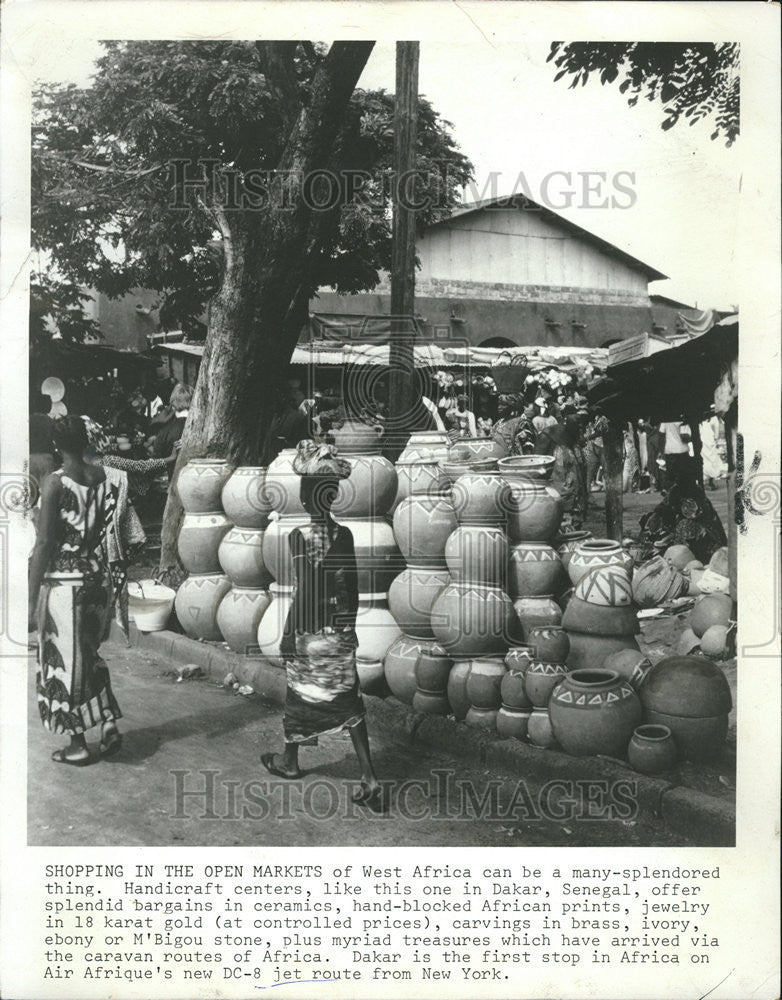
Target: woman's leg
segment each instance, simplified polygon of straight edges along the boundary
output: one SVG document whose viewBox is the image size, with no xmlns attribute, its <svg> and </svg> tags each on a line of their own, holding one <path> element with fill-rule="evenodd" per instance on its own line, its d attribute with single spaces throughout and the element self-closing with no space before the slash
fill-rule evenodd
<svg viewBox="0 0 782 1000">
<path fill-rule="evenodd" d="M 366 722 L 362 719 L 359 723 L 350 727 L 349 731 L 361 770 L 363 783 L 371 793 L 379 789 L 380 785 L 372 765 Z"/>
</svg>

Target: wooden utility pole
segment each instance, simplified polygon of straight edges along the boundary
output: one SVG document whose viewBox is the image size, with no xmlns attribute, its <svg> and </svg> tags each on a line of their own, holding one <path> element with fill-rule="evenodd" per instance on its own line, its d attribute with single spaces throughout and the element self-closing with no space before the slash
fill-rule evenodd
<svg viewBox="0 0 782 1000">
<path fill-rule="evenodd" d="M 414 351 L 415 258 L 416 244 L 414 175 L 417 126 L 419 43 L 415 41 L 397 41 L 396 46 L 396 91 L 394 121 L 394 176 L 391 279 L 391 338 L 389 356 L 389 382 L 387 452 L 398 454 L 413 429 L 413 414 L 417 408 Z"/>
</svg>

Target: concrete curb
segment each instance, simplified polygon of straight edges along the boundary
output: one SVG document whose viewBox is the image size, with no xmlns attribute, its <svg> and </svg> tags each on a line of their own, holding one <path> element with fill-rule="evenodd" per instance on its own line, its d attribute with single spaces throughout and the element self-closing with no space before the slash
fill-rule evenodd
<svg viewBox="0 0 782 1000">
<path fill-rule="evenodd" d="M 370 725 L 398 739 L 402 735 L 409 744 L 422 744 L 499 769 L 544 782 L 562 779 L 577 781 L 634 782 L 641 813 L 662 822 L 669 832 L 697 838 L 702 846 L 735 846 L 735 801 L 717 798 L 659 777 L 651 777 L 634 772 L 624 761 L 605 757 L 576 758 L 554 750 L 545 750 L 518 741 L 493 739 L 488 733 L 439 716 L 422 716 L 394 698 L 384 699 L 368 696 L 366 703 Z M 204 642 L 168 631 L 142 633 L 132 625 L 129 640 L 131 646 L 147 650 L 170 661 L 173 668 L 186 664 L 197 664 L 211 680 L 219 683 L 232 672 L 240 683 L 252 686 L 256 694 L 277 704 L 284 703 L 286 682 L 284 669 L 276 666 L 260 655 L 235 653 L 222 644 Z M 122 646 L 127 641 L 114 622 L 110 638 Z"/>
</svg>

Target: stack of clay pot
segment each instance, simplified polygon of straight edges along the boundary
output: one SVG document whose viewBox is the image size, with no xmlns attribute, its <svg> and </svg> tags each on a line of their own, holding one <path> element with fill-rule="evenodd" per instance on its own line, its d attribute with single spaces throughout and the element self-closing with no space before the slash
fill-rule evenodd
<svg viewBox="0 0 782 1000">
<path fill-rule="evenodd" d="M 406 498 L 412 494 L 440 493 L 450 484 L 439 462 L 448 458 L 448 438 L 445 433 L 433 432 L 413 433 L 396 461 L 397 481 L 397 492 L 392 511 Z"/>
<path fill-rule="evenodd" d="M 185 513 L 178 537 L 178 555 L 189 575 L 177 591 L 175 606 L 177 616 L 185 632 L 191 637 L 217 641 L 223 638 L 217 622 L 218 607 L 231 588 L 231 582 L 223 572 L 219 558 L 220 544 L 233 525 L 222 509 L 221 493 L 233 471 L 226 461 L 218 459 L 196 459 L 190 461 L 179 474 L 176 486 Z"/>
<path fill-rule="evenodd" d="M 600 667 L 609 655 L 623 649 L 639 650 L 635 637 L 640 630 L 637 615 L 637 609 L 633 602 L 631 572 L 626 563 L 617 553 L 615 562 L 605 559 L 594 563 L 591 568 L 583 568 L 579 556 L 585 547 L 594 543 L 587 542 L 577 549 L 570 561 L 568 570 L 574 583 L 574 591 L 567 604 L 562 623 L 568 634 L 570 645 L 567 663 L 571 670 Z"/>
<path fill-rule="evenodd" d="M 547 749 L 555 744 L 549 713 L 549 703 L 554 690 L 567 674 L 566 662 L 569 650 L 568 635 L 560 625 L 530 626 L 527 631 L 530 661 L 524 676 L 525 692 L 532 706 L 532 714 L 529 720 L 527 733 L 530 743 Z"/>
<path fill-rule="evenodd" d="M 494 729 L 502 700 L 500 687 L 505 673 L 504 657 L 512 641 L 518 640 L 512 602 L 507 594 L 508 542 L 505 528 L 510 504 L 510 487 L 496 471 L 468 471 L 453 482 L 452 499 L 458 526 L 446 540 L 445 557 L 450 579 L 433 603 L 431 619 L 433 632 L 440 645 L 456 661 L 448 681 L 449 700 L 457 718 L 464 715 L 469 723 Z"/>
<path fill-rule="evenodd" d="M 388 591 L 389 608 L 402 633 L 385 657 L 385 677 L 389 688 L 396 697 L 426 714 L 448 714 L 449 708 L 446 691 L 452 660 L 435 641 L 431 618 L 432 606 L 439 593 L 450 581 L 445 554 L 447 541 L 458 525 L 454 508 L 442 482 L 427 476 L 410 476 L 408 483 L 412 492 L 400 501 L 394 512 L 392 531 L 407 566 L 392 582 Z"/>
<path fill-rule="evenodd" d="M 388 608 L 387 595 L 391 583 L 403 564 L 388 517 L 397 495 L 398 482 L 395 467 L 380 452 L 379 429 L 351 418 L 332 432 L 339 455 L 351 462 L 351 476 L 342 481 L 331 512 L 338 523 L 349 528 L 353 536 L 358 576 L 359 604 L 356 622 L 357 646 L 357 667 L 362 690 L 369 694 L 385 694 L 384 663 L 388 650 L 402 634 Z"/>
<path fill-rule="evenodd" d="M 223 571 L 231 582 L 232 588 L 222 601 L 217 612 L 217 624 L 225 640 L 234 651 L 247 653 L 257 647 L 257 633 L 262 619 L 272 602 L 268 589 L 272 578 L 263 558 L 263 536 L 268 525 L 271 508 L 265 488 L 266 468 L 243 466 L 237 468 L 223 488 L 222 503 L 224 511 L 234 525 L 221 541 L 218 556 Z"/>
</svg>

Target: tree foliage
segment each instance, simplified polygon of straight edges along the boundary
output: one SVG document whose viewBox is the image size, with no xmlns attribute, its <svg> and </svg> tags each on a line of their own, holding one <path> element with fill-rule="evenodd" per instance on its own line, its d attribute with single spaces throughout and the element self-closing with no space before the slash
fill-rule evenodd
<svg viewBox="0 0 782 1000">
<path fill-rule="evenodd" d="M 571 76 L 570 87 L 585 86 L 591 75 L 597 75 L 602 85 L 618 82 L 620 92 L 628 94 L 628 104 L 635 107 L 640 97 L 662 103 L 664 115 L 661 127 L 667 131 L 683 118 L 691 125 L 704 119 L 712 119 L 715 126 L 710 139 L 725 138 L 727 146 L 731 146 L 740 133 L 740 108 L 739 45 L 735 43 L 618 42 L 614 43 L 580 42 L 553 42 L 547 61 L 553 61 L 558 70 L 555 80 Z"/>
<path fill-rule="evenodd" d="M 35 287 L 70 289 L 69 312 L 60 307 L 63 296 L 42 295 L 64 335 L 78 339 L 84 331 L 74 320 L 73 297 L 85 285 L 115 298 L 141 286 L 160 291 L 160 318 L 163 327 L 190 330 L 221 283 L 225 234 L 241 224 L 243 215 L 271 210 L 232 204 L 231 194 L 258 177 L 278 171 L 288 138 L 310 102 L 313 81 L 327 54 L 325 46 L 309 43 L 138 41 L 103 42 L 105 50 L 89 87 L 45 86 L 36 91 L 32 141 L 32 238 L 46 265 L 34 278 Z M 355 90 L 339 126 L 338 142 L 328 168 L 338 180 L 337 204 L 320 219 L 318 259 L 309 279 L 309 294 L 324 284 L 346 293 L 372 288 L 391 259 L 390 207 L 394 97 L 383 91 Z M 451 212 L 472 172 L 471 163 L 458 149 L 448 124 L 423 97 L 419 106 L 418 166 L 422 173 L 417 193 L 427 204 L 418 217 L 422 225 Z M 358 191 L 345 180 L 353 170 L 365 179 Z M 181 197 L 183 172 L 190 184 Z"/>
</svg>

